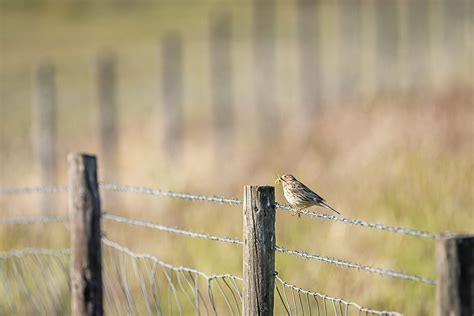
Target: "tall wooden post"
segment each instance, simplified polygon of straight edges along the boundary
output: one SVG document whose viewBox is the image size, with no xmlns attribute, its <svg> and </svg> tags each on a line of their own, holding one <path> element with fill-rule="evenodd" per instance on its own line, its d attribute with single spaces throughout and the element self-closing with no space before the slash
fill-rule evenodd
<svg viewBox="0 0 474 316">
<path fill-rule="evenodd" d="M 265 120 L 259 121 L 257 125 L 260 129 L 258 133 L 261 137 L 261 141 L 266 142 L 275 138 L 279 119 L 277 104 L 275 97 L 275 70 L 276 66 L 275 39 L 276 0 L 253 0 L 254 4 L 253 15 L 253 27 L 254 37 L 253 41 L 254 57 L 254 75 L 255 97 L 257 108 L 257 112 L 260 116 L 265 117 Z"/>
<path fill-rule="evenodd" d="M 296 2 L 298 15 L 297 24 L 298 40 L 299 46 L 300 62 L 299 60 L 300 75 L 301 97 L 302 105 L 300 113 L 305 122 L 304 129 L 307 123 L 310 127 L 314 122 L 314 115 L 319 109 L 322 98 L 322 92 L 321 61 L 321 57 L 319 49 L 319 40 L 318 9 L 319 1 L 313 0 L 299 0 Z"/>
<path fill-rule="evenodd" d="M 436 254 L 437 275 L 438 275 L 436 291 L 437 316 L 470 316 L 474 315 L 474 235 L 461 235 L 443 234 L 437 239 Z"/>
<path fill-rule="evenodd" d="M 229 159 L 228 151 L 233 144 L 232 138 L 233 134 L 234 115 L 233 111 L 232 70 L 231 46 L 232 26 L 231 14 L 226 13 L 220 13 L 216 16 L 211 16 L 210 37 L 211 35 L 210 45 L 212 92 L 212 97 L 216 142 L 216 156 L 218 160 L 222 160 L 222 152 L 225 153 L 225 159 Z"/>
<path fill-rule="evenodd" d="M 55 70 L 53 65 L 49 63 L 43 63 L 38 68 L 36 74 L 37 97 L 33 108 L 34 122 L 33 139 L 34 155 L 38 165 L 40 182 L 43 184 L 50 184 L 56 181 L 56 113 L 56 97 Z M 50 198 L 46 196 L 41 201 L 42 212 L 50 214 L 54 208 Z"/>
<path fill-rule="evenodd" d="M 82 154 L 70 154 L 68 158 L 69 178 L 69 207 L 71 238 L 71 260 L 70 269 L 72 297 L 71 314 L 75 316 L 84 315 L 103 315 L 103 307 L 102 303 L 103 295 L 101 253 L 101 226 L 100 221 L 101 211 L 97 177 L 97 166 L 96 157 Z"/>
<path fill-rule="evenodd" d="M 108 53 L 99 56 L 97 64 L 97 77 L 99 109 L 99 123 L 100 139 L 101 153 L 103 156 L 103 160 L 107 168 L 103 176 L 110 181 L 112 176 L 117 174 L 118 170 L 116 160 L 117 156 L 117 147 L 118 143 L 117 136 L 117 105 L 116 98 L 117 84 L 116 57 L 112 54 Z"/>
<path fill-rule="evenodd" d="M 275 241 L 275 200 L 274 187 L 268 186 L 245 186 L 244 191 L 243 218 L 243 238 L 244 242 L 243 253 L 243 314 L 248 316 L 251 315 L 273 315 L 274 293 Z"/>
<path fill-rule="evenodd" d="M 178 154 L 181 149 L 182 144 L 183 106 L 183 47 L 181 34 L 172 32 L 165 35 L 161 42 L 162 46 L 161 54 L 162 56 L 162 74 L 161 78 L 162 82 L 163 107 L 164 115 L 164 146 L 167 150 L 168 154 L 171 158 L 177 158 Z"/>
</svg>

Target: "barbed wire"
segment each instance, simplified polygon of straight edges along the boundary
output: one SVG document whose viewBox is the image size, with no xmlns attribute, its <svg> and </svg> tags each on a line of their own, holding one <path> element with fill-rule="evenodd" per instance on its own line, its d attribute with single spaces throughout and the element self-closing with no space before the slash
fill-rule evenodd
<svg viewBox="0 0 474 316">
<path fill-rule="evenodd" d="M 323 219 L 340 222 L 353 225 L 382 230 L 388 231 L 396 233 L 425 238 L 432 239 L 436 239 L 436 235 L 430 232 L 423 231 L 404 228 L 379 224 L 368 223 L 368 222 L 356 219 L 351 219 L 343 217 L 331 215 L 326 214 L 313 211 L 299 211 L 301 215 L 303 215 L 315 218 Z M 276 208 L 282 209 L 286 211 L 291 212 L 295 211 L 294 209 L 288 206 L 276 203 Z"/>
<path fill-rule="evenodd" d="M 100 188 L 107 191 L 134 193 L 154 196 L 158 196 L 195 201 L 205 201 L 213 203 L 219 203 L 231 205 L 239 205 L 243 203 L 241 200 L 233 198 L 227 198 L 220 196 L 215 196 L 199 195 L 154 189 L 145 187 L 102 182 L 98 184 Z M 371 223 L 361 220 L 325 214 L 313 211 L 300 211 L 301 215 L 307 216 L 313 218 L 323 219 L 362 227 L 381 230 L 401 234 L 417 237 L 436 240 L 436 234 L 430 232 L 399 227 L 375 223 Z M 14 188 L 0 188 L 0 195 L 28 193 L 42 193 L 67 192 L 68 189 L 66 185 L 44 185 L 46 186 Z M 289 212 L 295 211 L 289 206 L 275 203 L 276 208 Z"/>
<path fill-rule="evenodd" d="M 237 199 L 231 198 L 227 198 L 220 196 L 212 196 L 183 193 L 168 191 L 164 191 L 145 187 L 135 186 L 101 182 L 99 185 L 100 188 L 107 191 L 134 193 L 147 195 L 168 197 L 172 198 L 189 200 L 196 201 L 205 201 L 215 203 L 220 203 L 224 204 L 237 205 L 242 204 L 242 201 Z"/>
<path fill-rule="evenodd" d="M 328 263 L 347 268 L 366 271 L 371 273 L 375 273 L 391 277 L 404 279 L 428 284 L 434 285 L 435 281 L 429 278 L 421 277 L 415 275 L 402 272 L 374 267 L 367 265 L 355 263 L 345 260 L 333 258 L 322 256 L 315 254 L 310 254 L 304 251 L 288 249 L 284 247 L 276 245 L 276 251 L 286 254 L 300 257 L 305 259 L 321 261 L 322 262 Z"/>
<path fill-rule="evenodd" d="M 242 244 L 241 240 L 226 237 L 214 236 L 209 234 L 203 233 L 194 232 L 164 225 L 152 223 L 134 219 L 131 219 L 126 217 L 115 215 L 108 213 L 103 214 L 103 218 L 109 220 L 117 222 L 149 228 L 176 234 L 183 235 L 194 238 L 201 238 L 215 241 L 219 241 L 234 244 Z"/>
<path fill-rule="evenodd" d="M 0 225 L 19 225 L 30 224 L 43 223 L 60 222 L 64 222 L 68 221 L 69 217 L 67 216 L 45 215 L 43 216 L 26 216 L 18 217 L 4 218 L 0 218 Z"/>
<path fill-rule="evenodd" d="M 316 292 L 309 291 L 288 283 L 281 279 L 279 275 L 275 275 L 275 279 L 280 283 L 282 289 L 281 293 L 276 281 L 275 286 L 278 296 L 288 315 L 304 315 L 306 309 L 311 316 L 312 310 L 316 310 L 316 315 L 328 315 L 329 311 L 326 302 L 328 301 L 332 303 L 332 307 L 334 311 L 334 315 L 349 315 L 350 308 L 358 310 L 359 314 L 363 313 L 375 315 L 398 316 L 402 316 L 401 313 L 393 311 L 381 311 L 365 308 L 356 303 L 339 298 L 327 296 L 327 295 Z M 286 294 L 285 288 L 291 289 L 291 297 L 292 303 Z M 318 298 L 322 300 L 321 307 Z M 296 290 L 297 297 L 293 294 Z"/>
<path fill-rule="evenodd" d="M 314 260 L 337 265 L 341 267 L 365 271 L 395 278 L 399 278 L 419 282 L 430 284 L 434 284 L 434 281 L 428 278 L 418 276 L 402 272 L 374 267 L 367 265 L 355 263 L 340 259 L 336 259 L 318 255 L 316 254 L 310 254 L 303 251 L 288 249 L 282 246 L 276 245 L 275 251 L 285 254 L 296 256 L 310 260 Z M 211 235 L 204 233 L 200 233 L 168 226 L 132 219 L 121 216 L 105 213 L 104 218 L 114 221 L 163 231 L 187 236 L 195 238 L 200 238 L 209 240 L 241 245 L 244 243 L 240 240 L 235 238 L 224 237 Z"/>
</svg>

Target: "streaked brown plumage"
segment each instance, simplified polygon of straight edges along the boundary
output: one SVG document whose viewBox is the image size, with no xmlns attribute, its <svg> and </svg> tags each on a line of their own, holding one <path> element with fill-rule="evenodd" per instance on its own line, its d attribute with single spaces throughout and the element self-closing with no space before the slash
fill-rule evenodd
<svg viewBox="0 0 474 316">
<path fill-rule="evenodd" d="M 300 216 L 300 211 L 306 208 L 313 206 L 320 206 L 328 209 L 340 214 L 340 213 L 326 203 L 324 199 L 305 185 L 299 181 L 291 174 L 287 174 L 278 178 L 275 183 L 281 182 L 285 198 L 295 210 L 296 215 Z"/>
</svg>

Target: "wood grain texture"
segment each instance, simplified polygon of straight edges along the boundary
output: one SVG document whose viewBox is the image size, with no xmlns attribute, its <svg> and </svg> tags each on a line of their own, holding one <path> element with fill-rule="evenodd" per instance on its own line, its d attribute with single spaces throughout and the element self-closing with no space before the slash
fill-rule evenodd
<svg viewBox="0 0 474 316">
<path fill-rule="evenodd" d="M 71 238 L 71 264 L 70 268 L 72 297 L 71 315 L 103 315 L 103 308 L 102 303 L 103 295 L 101 253 L 101 227 L 100 223 L 101 211 L 97 177 L 97 166 L 95 157 L 81 154 L 70 154 L 68 158 L 69 170 L 69 207 Z"/>
<path fill-rule="evenodd" d="M 243 253 L 243 315 L 273 315 L 274 293 L 275 251 L 275 210 L 274 187 L 268 186 L 245 186 L 244 197 L 243 215 L 244 219 L 243 238 L 244 242 Z"/>
<path fill-rule="evenodd" d="M 437 315 L 440 316 L 470 316 L 474 315 L 474 235 L 463 235 L 441 234 L 437 241 L 436 254 L 437 276 L 438 274 L 436 293 Z"/>
</svg>

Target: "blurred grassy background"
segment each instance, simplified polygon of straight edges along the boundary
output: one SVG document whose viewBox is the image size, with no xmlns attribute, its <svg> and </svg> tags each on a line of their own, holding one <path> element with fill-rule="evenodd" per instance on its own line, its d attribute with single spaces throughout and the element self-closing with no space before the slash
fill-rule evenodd
<svg viewBox="0 0 474 316">
<path fill-rule="evenodd" d="M 36 94 L 35 73 L 39 64 L 49 61 L 55 65 L 57 92 L 57 173 L 53 176 L 58 183 L 66 183 L 66 154 L 72 150 L 98 154 L 102 180 L 187 192 L 240 198 L 245 184 L 272 184 L 277 175 L 291 172 L 321 194 L 346 217 L 436 232 L 449 231 L 472 232 L 474 192 L 473 18 L 470 0 L 440 1 L 401 1 L 319 1 L 312 14 L 309 35 L 317 44 L 318 80 L 313 87 L 322 93 L 315 104 L 302 104 L 301 40 L 298 34 L 301 1 L 267 1 L 275 13 L 274 40 L 264 41 L 274 48 L 274 75 L 257 88 L 255 82 L 255 4 L 250 1 L 89 1 L 0 1 L 0 181 L 2 187 L 35 185 L 41 182 L 33 144 L 33 105 Z M 279 212 L 277 220 L 278 243 L 291 248 L 434 278 L 434 242 L 306 218 L 298 219 Z M 280 276 L 297 286 L 352 300 L 370 308 L 398 310 L 408 315 L 433 315 L 434 287 L 427 285 L 390 279 L 277 254 L 277 270 Z M 111 212 L 203 232 L 234 237 L 242 235 L 240 207 L 184 202 L 128 194 L 104 193 L 103 208 Z M 241 249 L 107 222 L 103 224 L 108 237 L 137 251 L 151 253 L 172 264 L 190 266 L 208 273 L 241 273 Z M 233 105 L 234 129 L 224 148 L 216 140 L 213 101 L 211 65 L 215 62 L 210 44 L 210 21 L 222 12 L 230 14 Z M 163 104 L 161 39 L 172 30 L 180 34 L 183 42 L 183 136 L 177 156 L 166 152 L 163 128 L 168 116 Z M 117 55 L 117 168 L 110 171 L 100 144 L 96 79 L 96 60 L 105 50 Z M 28 247 L 69 247 L 68 233 L 63 224 L 0 228 L 0 250 Z M 40 214 L 39 196 L 0 196 L 1 217 Z M 262 121 L 268 119 L 257 98 L 257 89 L 265 89 L 273 102 L 265 113 L 278 113 L 266 143 L 262 143 Z M 65 195 L 47 195 L 56 206 L 48 214 L 65 214 L 68 210 Z M 285 202 L 277 187 L 277 201 Z"/>
</svg>

